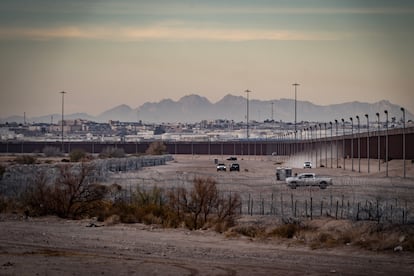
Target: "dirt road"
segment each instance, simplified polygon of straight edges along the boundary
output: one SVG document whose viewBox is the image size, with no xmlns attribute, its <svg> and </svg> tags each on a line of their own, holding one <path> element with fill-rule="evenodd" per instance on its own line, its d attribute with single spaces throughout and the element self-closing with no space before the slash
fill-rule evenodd
<svg viewBox="0 0 414 276">
<path fill-rule="evenodd" d="M 162 229 L 140 224 L 93 227 L 101 224 L 89 220 L 77 221 L 69 221 L 50 217 L 26 220 L 11 218 L 3 219 L 0 223 L 0 275 L 210 275 L 414 275 L 414 258 L 412 253 L 401 252 L 397 253 L 380 253 L 361 251 L 348 247 L 325 250 L 312 250 L 301 247 L 288 247 L 286 243 L 278 243 L 274 241 L 253 241 L 246 238 L 229 238 L 211 231 L 190 231 L 183 229 Z"/>
</svg>

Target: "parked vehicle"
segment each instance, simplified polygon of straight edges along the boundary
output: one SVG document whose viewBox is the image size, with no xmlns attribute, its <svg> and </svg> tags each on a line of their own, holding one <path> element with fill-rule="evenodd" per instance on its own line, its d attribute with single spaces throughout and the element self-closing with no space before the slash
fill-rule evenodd
<svg viewBox="0 0 414 276">
<path fill-rule="evenodd" d="M 226 171 L 226 167 L 225 164 L 221 163 L 220 163 L 218 164 L 217 165 L 217 171 Z"/>
<path fill-rule="evenodd" d="M 278 167 L 276 170 L 276 180 L 281 181 L 285 181 L 286 179 L 287 178 L 292 176 L 292 168 Z"/>
<path fill-rule="evenodd" d="M 228 157 L 227 160 L 230 161 L 236 161 L 237 159 L 237 157 L 231 156 L 232 157 Z"/>
<path fill-rule="evenodd" d="M 332 185 L 332 179 L 327 177 L 321 177 L 317 176 L 313 173 L 302 173 L 297 176 L 291 177 L 286 178 L 286 182 L 289 188 L 296 189 L 296 187 L 305 186 L 318 186 L 322 189 L 325 189 L 327 186 Z"/>
<path fill-rule="evenodd" d="M 238 163 L 232 163 L 230 167 L 230 171 L 240 171 L 240 167 Z"/>
<path fill-rule="evenodd" d="M 305 161 L 307 162 L 304 162 L 303 168 L 305 169 L 308 168 L 312 168 L 312 163 L 309 161 Z"/>
</svg>

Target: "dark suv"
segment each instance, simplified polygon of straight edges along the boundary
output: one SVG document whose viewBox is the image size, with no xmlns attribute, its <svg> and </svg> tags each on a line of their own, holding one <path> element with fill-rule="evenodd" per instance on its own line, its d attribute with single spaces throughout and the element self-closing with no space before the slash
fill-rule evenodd
<svg viewBox="0 0 414 276">
<path fill-rule="evenodd" d="M 232 165 L 231 163 L 230 170 L 231 171 L 240 171 L 240 168 L 239 164 L 235 163 L 233 163 Z"/>
</svg>

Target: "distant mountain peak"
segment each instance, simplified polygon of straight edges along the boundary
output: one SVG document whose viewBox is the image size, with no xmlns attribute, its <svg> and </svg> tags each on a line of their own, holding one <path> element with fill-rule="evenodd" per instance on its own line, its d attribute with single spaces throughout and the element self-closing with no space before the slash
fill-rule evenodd
<svg viewBox="0 0 414 276">
<path fill-rule="evenodd" d="M 200 96 L 195 94 L 192 94 L 181 97 L 178 101 L 178 103 L 187 104 L 193 104 L 197 105 L 202 104 L 211 104 L 211 102 L 205 97 Z"/>
<path fill-rule="evenodd" d="M 207 98 L 196 94 L 191 94 L 181 97 L 177 102 L 170 99 L 163 99 L 157 102 L 147 102 L 137 108 L 133 109 L 126 104 L 122 104 L 102 112 L 99 116 L 94 117 L 83 113 L 67 114 L 65 118 L 79 118 L 101 122 L 106 122 L 110 120 L 117 120 L 127 122 L 131 122 L 139 120 L 152 123 L 167 122 L 195 122 L 203 120 L 228 119 L 238 122 L 245 121 L 246 117 L 246 97 L 239 95 L 226 94 L 223 98 L 215 103 L 211 103 Z M 359 101 L 328 105 L 317 105 L 307 101 L 298 101 L 299 108 L 297 114 L 298 122 L 303 120 L 317 122 L 331 121 L 335 119 L 346 118 L 352 116 L 368 114 L 370 119 L 375 118 L 376 111 L 382 114 L 384 110 L 388 110 L 389 114 L 397 118 L 401 117 L 400 106 L 393 104 L 387 100 L 382 100 L 375 103 L 357 102 Z M 256 99 L 251 99 L 249 120 L 263 121 L 269 119 L 272 115 L 275 121 L 280 121 L 292 122 L 294 117 L 294 110 L 293 99 L 282 98 L 278 99 L 264 101 Z M 51 122 L 51 114 L 40 117 L 26 118 L 27 122 Z M 0 119 L 1 122 L 23 122 L 23 117 L 17 116 Z M 406 120 L 414 120 L 414 115 L 407 110 L 406 113 Z M 269 102 L 275 103 L 270 107 Z M 58 114 L 53 117 L 58 118 Z"/>
<path fill-rule="evenodd" d="M 242 96 L 237 96 L 230 94 L 226 94 L 222 99 L 215 103 L 218 104 L 222 105 L 225 104 L 230 104 L 230 103 L 246 101 L 246 98 Z"/>
</svg>

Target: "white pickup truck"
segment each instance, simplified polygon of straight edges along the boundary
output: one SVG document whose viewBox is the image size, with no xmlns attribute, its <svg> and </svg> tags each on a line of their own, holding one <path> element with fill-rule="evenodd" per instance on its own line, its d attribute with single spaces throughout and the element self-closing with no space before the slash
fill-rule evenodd
<svg viewBox="0 0 414 276">
<path fill-rule="evenodd" d="M 325 189 L 327 186 L 332 185 L 332 179 L 327 177 L 319 177 L 317 176 L 313 173 L 303 173 L 296 176 L 286 178 L 286 182 L 289 187 L 293 189 L 296 189 L 296 187 L 301 186 L 318 186 L 322 189 Z"/>
</svg>

